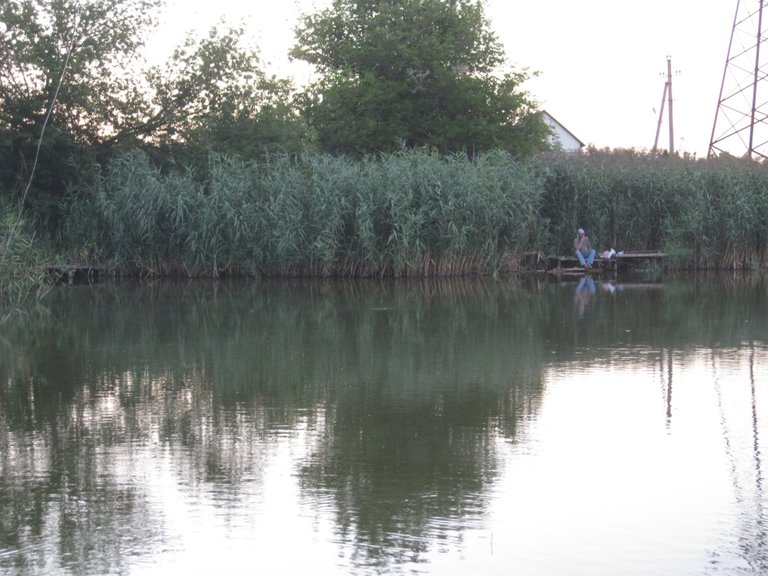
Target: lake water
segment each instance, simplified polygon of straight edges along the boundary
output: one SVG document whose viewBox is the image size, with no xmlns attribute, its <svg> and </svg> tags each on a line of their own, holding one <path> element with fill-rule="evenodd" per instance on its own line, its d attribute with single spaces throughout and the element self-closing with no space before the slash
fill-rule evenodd
<svg viewBox="0 0 768 576">
<path fill-rule="evenodd" d="M 768 573 L 768 528 L 764 446 L 768 432 L 768 279 L 757 277 L 714 276 L 592 283 L 556 282 L 542 278 L 400 282 L 283 281 L 106 284 L 57 288 L 39 308 L 0 326 L 0 573 L 7 575 L 251 575 L 423 574 L 428 575 L 756 575 Z"/>
</svg>

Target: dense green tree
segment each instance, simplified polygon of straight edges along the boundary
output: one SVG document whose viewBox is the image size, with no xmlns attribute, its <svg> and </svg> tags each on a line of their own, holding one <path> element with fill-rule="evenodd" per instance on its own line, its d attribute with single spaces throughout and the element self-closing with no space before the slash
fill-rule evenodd
<svg viewBox="0 0 768 576">
<path fill-rule="evenodd" d="M 0 163 L 0 178 L 11 191 L 18 192 L 31 174 L 37 155 L 37 143 L 46 125 L 47 129 L 40 151 L 36 177 L 36 188 L 46 192 L 32 196 L 39 203 L 50 203 L 60 194 L 67 180 L 77 174 L 73 161 L 81 160 L 74 152 L 115 136 L 120 130 L 125 118 L 132 116 L 141 105 L 143 97 L 138 88 L 129 82 L 132 59 L 142 43 L 143 31 L 155 23 L 155 0 L 112 0 L 90 1 L 60 0 L 6 0 L 0 6 L 0 148 L 3 154 Z"/>
<path fill-rule="evenodd" d="M 0 102 L 3 128 L 21 131 L 41 124 L 51 103 L 56 100 L 51 122 L 76 142 L 89 143 L 111 138 L 122 131 L 125 118 L 133 116 L 144 102 L 139 87 L 130 81 L 137 50 L 142 46 L 144 30 L 154 25 L 157 2 L 153 0 L 110 0 L 88 1 L 64 0 L 6 0 L 0 10 Z"/>
<path fill-rule="evenodd" d="M 305 110 L 321 147 L 330 152 L 361 153 L 392 150 L 401 146 L 426 147 L 444 152 L 462 150 L 472 153 L 495 148 L 505 148 L 517 153 L 528 153 L 546 147 L 547 129 L 537 111 L 535 101 L 520 86 L 529 77 L 525 71 L 503 72 L 505 57 L 502 46 L 490 28 L 481 2 L 472 0 L 334 0 L 331 8 L 303 16 L 297 29 L 297 41 L 291 55 L 315 65 L 322 79 L 309 88 Z"/>
<path fill-rule="evenodd" d="M 150 122 L 156 143 L 165 156 L 171 156 L 177 161 L 190 161 L 196 164 L 205 163 L 209 152 L 223 153 L 248 157 L 270 150 L 299 150 L 305 143 L 305 121 L 300 117 L 294 104 L 294 88 L 291 81 L 268 75 L 261 70 L 257 54 L 243 46 L 244 29 L 240 28 L 221 30 L 215 26 L 203 40 L 190 37 L 175 52 L 164 68 L 154 68 L 149 76 L 156 112 Z"/>
<path fill-rule="evenodd" d="M 290 108 L 291 83 L 266 76 L 260 69 L 256 51 L 243 43 L 243 30 L 215 27 L 203 39 L 190 35 L 165 64 L 149 67 L 142 51 L 146 34 L 155 25 L 162 3 L 155 0 L 5 0 L 0 6 L 0 183 L 0 193 L 20 193 L 38 159 L 30 202 L 46 216 L 56 209 L 71 179 L 80 178 L 94 162 L 103 162 L 119 150 L 141 147 L 163 154 L 176 153 L 185 160 L 197 159 L 209 149 L 250 154 L 271 147 L 297 147 L 303 135 L 298 115 Z M 45 126 L 45 134 L 38 157 L 37 145 Z"/>
</svg>

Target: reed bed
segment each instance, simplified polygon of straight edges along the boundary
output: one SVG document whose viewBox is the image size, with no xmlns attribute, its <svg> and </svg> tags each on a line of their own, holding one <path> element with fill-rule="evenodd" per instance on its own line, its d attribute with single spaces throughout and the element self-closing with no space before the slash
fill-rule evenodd
<svg viewBox="0 0 768 576">
<path fill-rule="evenodd" d="M 556 245 L 559 252 L 569 251 L 574 230 L 579 226 L 585 227 L 599 249 L 665 251 L 670 257 L 670 265 L 678 268 L 719 269 L 761 268 L 765 266 L 768 241 L 768 166 L 761 163 L 730 158 L 701 160 L 643 154 L 629 150 L 616 152 L 594 152 L 581 156 L 558 156 L 537 158 L 536 162 L 545 181 L 543 212 L 551 226 L 550 245 Z"/>
<path fill-rule="evenodd" d="M 67 207 L 61 248 L 93 262 L 146 274 L 376 277 L 381 276 L 416 277 L 478 275 L 521 270 L 530 254 L 568 254 L 576 227 L 586 227 L 596 247 L 623 250 L 664 250 L 676 267 L 735 268 L 764 266 L 768 236 L 768 173 L 762 164 L 729 160 L 699 160 L 652 156 L 631 151 L 591 152 L 581 155 L 554 154 L 521 160 L 499 151 L 471 158 L 465 155 L 440 157 L 414 150 L 358 160 L 324 155 L 278 156 L 253 161 L 213 156 L 204 177 L 189 170 L 162 171 L 139 152 L 117 158 L 99 172 L 95 180 L 74 187 Z"/>
<path fill-rule="evenodd" d="M 45 268 L 46 257 L 31 225 L 16 206 L 0 206 L 0 325 L 14 309 L 30 298 L 41 296 L 51 287 Z"/>
<path fill-rule="evenodd" d="M 413 151 L 360 161 L 321 155 L 283 156 L 250 162 L 218 157 L 212 159 L 204 181 L 189 170 L 164 173 L 140 153 L 117 158 L 100 173 L 93 184 L 73 190 L 63 241 L 71 252 L 90 245 L 87 258 L 142 273 L 204 275 L 437 276 L 486 273 L 517 266 L 518 256 L 536 240 L 532 225 L 536 219 L 536 176 L 529 165 L 515 163 L 506 155 L 487 156 L 476 162 L 462 155 L 445 159 Z"/>
</svg>

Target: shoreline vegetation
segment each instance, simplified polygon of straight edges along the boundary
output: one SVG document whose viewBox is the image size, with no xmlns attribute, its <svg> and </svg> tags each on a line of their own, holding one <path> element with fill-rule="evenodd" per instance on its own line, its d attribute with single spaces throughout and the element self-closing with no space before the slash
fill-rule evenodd
<svg viewBox="0 0 768 576">
<path fill-rule="evenodd" d="M 49 278 L 45 267 L 50 258 L 44 251 L 34 231 L 25 217 L 17 208 L 0 205 L 0 325 L 13 310 L 28 300 L 42 298 L 52 285 L 52 279 Z"/>
<path fill-rule="evenodd" d="M 710 159 L 646 154 L 631 150 L 601 151 L 591 149 L 582 154 L 548 153 L 518 160 L 506 152 L 440 156 L 416 149 L 358 159 L 320 154 L 266 156 L 255 161 L 213 155 L 205 171 L 157 166 L 141 151 L 122 155 L 72 185 L 59 207 L 59 224 L 54 231 L 9 205 L 2 206 L 0 281 L 4 301 L 19 301 L 45 284 L 39 272 L 47 266 L 85 264 L 131 275 L 203 277 L 244 276 L 420 277 L 505 274 L 525 271 L 528 255 L 568 255 L 576 228 L 584 227 L 598 250 L 658 250 L 668 254 L 666 266 L 678 269 L 764 269 L 768 244 L 768 166 L 751 161 L 728 158 Z"/>
<path fill-rule="evenodd" d="M 299 89 L 290 79 L 267 75 L 244 27 L 213 26 L 204 37 L 190 34 L 165 62 L 150 66 L 143 53 L 147 32 L 159 21 L 161 4 L 147 0 L 104 0 L 100 2 L 32 0 L 4 3 L 0 47 L 13 56 L 0 71 L 0 310 L 44 293 L 50 285 L 45 270 L 92 269 L 120 275 L 163 277 L 434 277 L 512 274 L 531 269 L 539 256 L 570 255 L 575 230 L 584 227 L 597 250 L 664 252 L 666 267 L 694 269 L 763 269 L 768 237 L 768 181 L 765 164 L 732 158 L 707 159 L 624 150 L 587 150 L 575 155 L 551 151 L 550 132 L 535 98 L 524 88 L 530 71 L 512 66 L 479 0 L 387 2 L 336 0 L 328 7 L 299 16 L 291 57 L 313 66 L 317 79 Z"/>
</svg>

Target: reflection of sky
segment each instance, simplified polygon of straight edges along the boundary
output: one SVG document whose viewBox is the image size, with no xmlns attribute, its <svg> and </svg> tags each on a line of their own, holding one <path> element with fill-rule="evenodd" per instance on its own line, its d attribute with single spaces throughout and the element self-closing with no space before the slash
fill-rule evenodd
<svg viewBox="0 0 768 576">
<path fill-rule="evenodd" d="M 171 456 L 149 459 L 146 483 L 159 516 L 165 520 L 165 551 L 136 564 L 131 574 L 164 575 L 173 573 L 196 574 L 309 574 L 318 573 L 318 566 L 331 567 L 337 565 L 339 548 L 333 537 L 333 520 L 327 507 L 317 507 L 318 502 L 308 503 L 302 499 L 296 475 L 296 464 L 305 456 L 306 436 L 300 432 L 291 436 L 282 436 L 270 442 L 260 482 L 243 478 L 234 494 L 226 494 L 226 486 L 218 485 L 191 486 L 176 474 Z"/>
<path fill-rule="evenodd" d="M 761 446 L 768 425 L 768 399 L 765 397 L 767 348 L 744 343 L 752 332 L 764 334 L 762 301 L 743 300 L 754 305 L 719 308 L 724 298 L 697 295 L 693 316 L 669 314 L 689 309 L 673 290 L 597 295 L 584 322 L 574 321 L 572 284 L 539 309 L 527 295 L 519 306 L 504 301 L 429 300 L 429 306 L 408 308 L 410 301 L 342 298 L 344 314 L 330 304 L 300 309 L 291 301 L 264 300 L 265 313 L 240 313 L 232 317 L 249 318 L 254 324 L 211 343 L 194 324 L 175 320 L 176 308 L 166 303 L 113 318 L 110 305 L 101 323 L 113 332 L 89 331 L 87 323 L 62 322 L 89 336 L 82 350 L 71 351 L 73 338 L 57 338 L 77 361 L 69 365 L 76 385 L 63 387 L 64 401 L 43 403 L 48 387 L 28 387 L 39 392 L 32 422 L 23 410 L 13 411 L 11 394 L 0 396 L 0 572 L 17 567 L 14 560 L 45 568 L 47 574 L 760 574 L 766 562 Z M 370 323 L 346 322 L 348 308 L 370 314 Z M 240 326 L 227 320 L 226 308 L 215 308 L 216 327 Z M 41 535 L 21 517 L 43 514 Z M 173 327 L 167 340 L 157 337 L 146 327 Z M 167 360 L 172 347 L 185 343 L 178 363 Z M 403 472 L 386 456 L 402 449 Z M 16 551 L 11 536 L 15 520 L 23 533 Z M 702 342 L 721 339 L 728 347 L 706 348 Z M 34 569 L 9 572 L 12 576 L 35 574 Z M 58 375 L 64 356 L 53 354 Z M 8 486 L 22 504 L 9 503 Z M 307 365 L 281 358 L 311 358 Z M 197 316 L 182 307 L 178 318 Z"/>
</svg>

